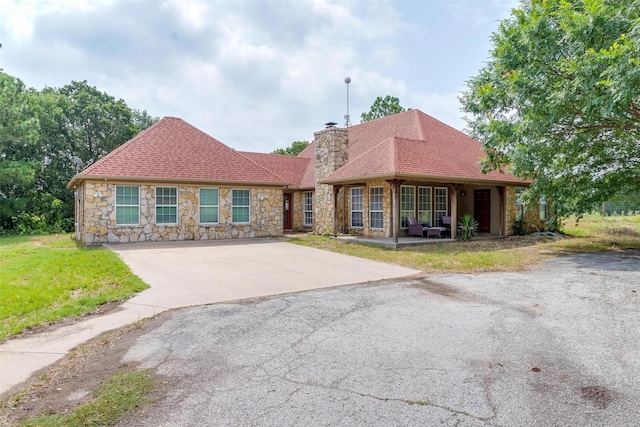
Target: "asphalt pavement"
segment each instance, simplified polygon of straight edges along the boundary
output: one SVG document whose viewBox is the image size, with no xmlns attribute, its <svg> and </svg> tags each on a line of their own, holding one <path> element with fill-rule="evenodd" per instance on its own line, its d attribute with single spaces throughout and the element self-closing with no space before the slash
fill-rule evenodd
<svg viewBox="0 0 640 427">
<path fill-rule="evenodd" d="M 238 239 L 236 240 L 164 242 L 108 245 L 110 249 L 118 253 L 136 274 L 151 287 L 123 303 L 117 311 L 45 332 L 12 339 L 0 345 L 0 396 L 17 388 L 51 364 L 62 358 L 77 346 L 108 331 L 119 328 L 170 309 L 250 298 L 278 295 L 306 290 L 379 280 L 416 274 L 416 270 L 268 239 Z"/>
<path fill-rule="evenodd" d="M 633 251 L 571 256 L 547 260 L 537 269 L 524 272 L 416 277 L 326 289 L 234 303 L 222 303 L 167 312 L 162 315 L 166 320 L 160 327 L 141 336 L 122 360 L 157 371 L 167 386 L 156 402 L 121 425 L 130 426 L 191 426 L 196 425 L 241 426 L 485 426 L 631 426 L 640 424 L 637 406 L 640 396 L 640 253 Z"/>
</svg>

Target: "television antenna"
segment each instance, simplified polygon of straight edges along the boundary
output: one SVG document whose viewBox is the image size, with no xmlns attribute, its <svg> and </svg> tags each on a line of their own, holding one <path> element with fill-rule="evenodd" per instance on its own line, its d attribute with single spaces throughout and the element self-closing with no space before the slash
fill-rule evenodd
<svg viewBox="0 0 640 427">
<path fill-rule="evenodd" d="M 347 127 L 351 126 L 349 111 L 349 85 L 351 82 L 351 78 L 347 76 L 346 78 L 345 76 L 344 82 L 346 83 L 347 91 L 346 93 L 347 95 L 346 99 L 347 103 L 346 102 L 347 110 L 347 114 L 344 116 L 345 120 L 345 127 Z"/>
<path fill-rule="evenodd" d="M 74 155 L 73 157 L 72 155 L 72 159 L 76 166 L 76 173 L 79 173 L 84 167 L 84 162 L 78 157 Z"/>
</svg>

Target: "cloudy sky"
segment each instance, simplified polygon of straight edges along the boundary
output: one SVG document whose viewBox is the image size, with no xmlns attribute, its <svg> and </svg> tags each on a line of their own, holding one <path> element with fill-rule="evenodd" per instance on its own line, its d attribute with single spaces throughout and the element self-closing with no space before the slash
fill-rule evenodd
<svg viewBox="0 0 640 427">
<path fill-rule="evenodd" d="M 518 0 L 401 0 L 397 1 L 265 0 L 0 0 L 0 68 L 35 88 L 64 86 L 74 80 L 83 80 L 117 98 L 123 98 L 130 107 L 147 111 L 154 116 L 178 116 L 232 147 L 241 150 L 268 152 L 297 140 L 313 140 L 313 132 L 322 129 L 325 122 L 334 121 L 344 126 L 347 87 L 343 80 L 348 75 L 352 80 L 349 89 L 351 123 L 360 123 L 360 114 L 368 110 L 377 96 L 396 95 L 403 106 L 418 109 L 460 130 L 465 126 L 457 97 L 468 78 L 476 74 L 488 56 L 491 34 L 518 4 Z"/>
</svg>

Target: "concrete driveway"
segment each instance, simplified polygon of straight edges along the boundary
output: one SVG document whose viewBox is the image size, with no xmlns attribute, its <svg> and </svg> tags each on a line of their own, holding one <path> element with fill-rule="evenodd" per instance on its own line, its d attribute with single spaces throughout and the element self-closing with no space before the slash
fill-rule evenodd
<svg viewBox="0 0 640 427">
<path fill-rule="evenodd" d="M 291 244 L 273 239 L 246 239 L 242 240 L 152 243 L 120 245 L 111 245 L 107 247 L 117 253 L 142 280 L 151 285 L 149 289 L 128 301 L 133 304 L 148 305 L 160 308 L 174 308 L 282 294 L 406 276 L 419 273 L 419 271 L 402 267 Z"/>
<path fill-rule="evenodd" d="M 565 257 L 546 261 L 540 268 L 529 272 L 418 277 L 307 292 L 235 304 L 224 303 L 164 313 L 158 327 L 139 336 L 122 361 L 140 363 L 140 368 L 154 368 L 167 386 L 158 401 L 121 425 L 138 426 L 188 426 L 193 425 L 242 426 L 438 426 L 625 426 L 638 425 L 638 402 L 640 398 L 640 253 L 629 251 Z"/>
</svg>

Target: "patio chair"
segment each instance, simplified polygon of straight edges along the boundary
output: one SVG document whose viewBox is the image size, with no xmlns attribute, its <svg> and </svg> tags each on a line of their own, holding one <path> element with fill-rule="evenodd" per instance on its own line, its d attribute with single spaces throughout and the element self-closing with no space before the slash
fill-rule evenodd
<svg viewBox="0 0 640 427">
<path fill-rule="evenodd" d="M 416 218 L 414 217 L 409 217 L 407 218 L 408 222 L 408 235 L 410 236 L 414 236 L 425 237 L 425 232 L 430 228 L 428 227 L 418 223 Z"/>
<path fill-rule="evenodd" d="M 450 238 L 451 236 L 451 216 L 442 216 L 441 218 L 442 224 L 445 229 L 446 230 L 442 233 L 449 236 Z"/>
</svg>

